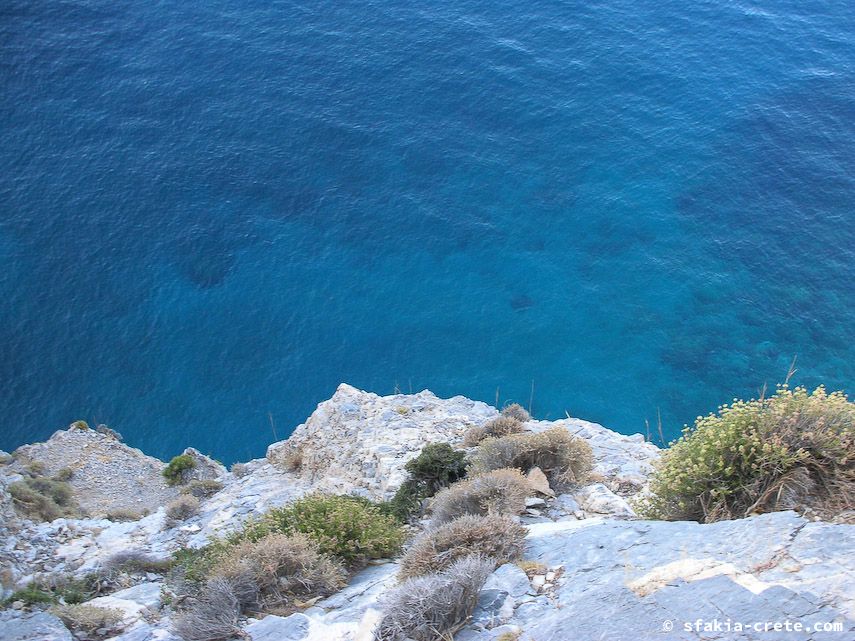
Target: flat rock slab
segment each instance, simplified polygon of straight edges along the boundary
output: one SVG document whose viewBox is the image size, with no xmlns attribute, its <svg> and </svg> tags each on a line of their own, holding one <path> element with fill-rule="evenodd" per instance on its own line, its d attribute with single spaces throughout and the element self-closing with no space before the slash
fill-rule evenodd
<svg viewBox="0 0 855 641">
<path fill-rule="evenodd" d="M 639 639 L 738 639 L 762 641 L 783 639 L 804 640 L 817 638 L 813 632 L 734 630 L 734 625 L 798 622 L 806 626 L 835 622 L 844 628 L 828 638 L 855 638 L 855 526 L 807 522 L 790 511 L 707 525 L 688 522 L 617 521 L 597 519 L 530 526 L 526 557 L 549 566 L 562 565 L 565 573 L 558 579 L 553 599 L 520 604 L 509 622 L 525 630 L 520 641 L 565 641 L 571 624 L 574 638 Z M 813 545 L 813 555 L 807 556 L 803 540 Z"/>
<path fill-rule="evenodd" d="M 58 618 L 45 612 L 39 612 L 19 618 L 4 621 L 0 621 L 0 640 L 5 641 L 75 641 L 70 632 Z"/>
</svg>

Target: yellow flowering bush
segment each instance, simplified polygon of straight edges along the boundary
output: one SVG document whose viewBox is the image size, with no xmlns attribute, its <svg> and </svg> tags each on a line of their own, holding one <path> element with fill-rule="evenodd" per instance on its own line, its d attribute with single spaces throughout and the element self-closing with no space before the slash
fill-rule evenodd
<svg viewBox="0 0 855 641">
<path fill-rule="evenodd" d="M 722 406 L 718 412 L 697 419 L 693 428 L 685 428 L 682 436 L 665 451 L 650 484 L 651 494 L 638 505 L 647 518 L 709 522 L 747 516 L 751 513 L 810 508 L 826 517 L 852 508 L 855 484 L 855 407 L 842 392 L 829 393 L 821 386 L 811 393 L 801 386 L 791 389 L 783 385 L 771 397 L 747 401 L 735 400 L 733 404 Z"/>
</svg>

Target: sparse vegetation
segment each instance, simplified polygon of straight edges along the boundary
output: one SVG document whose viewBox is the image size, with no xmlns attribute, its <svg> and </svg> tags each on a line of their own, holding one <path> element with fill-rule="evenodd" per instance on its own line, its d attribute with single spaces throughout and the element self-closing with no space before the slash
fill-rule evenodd
<svg viewBox="0 0 855 641">
<path fill-rule="evenodd" d="M 530 560 L 519 560 L 515 564 L 525 572 L 529 579 L 533 578 L 533 576 L 540 574 L 545 574 L 548 570 L 547 566 L 539 562 Z"/>
<path fill-rule="evenodd" d="M 99 424 L 96 428 L 96 432 L 97 432 L 121 442 L 123 441 L 123 437 L 120 433 L 104 424 Z"/>
<path fill-rule="evenodd" d="M 47 478 L 41 475 L 45 469 L 42 464 L 32 463 L 28 468 L 29 478 L 10 484 L 8 488 L 17 512 L 22 516 L 34 521 L 51 521 L 63 517 L 74 517 L 80 514 L 73 496 L 73 491 L 66 481 Z"/>
<path fill-rule="evenodd" d="M 235 463 L 231 466 L 230 470 L 233 475 L 240 478 L 248 474 L 248 466 L 244 463 Z"/>
<path fill-rule="evenodd" d="M 53 478 L 55 481 L 64 482 L 70 481 L 74 475 L 74 470 L 68 467 L 64 467 L 55 474 Z"/>
<path fill-rule="evenodd" d="M 164 469 L 162 473 L 168 484 L 172 486 L 184 483 L 188 480 L 189 473 L 196 467 L 196 461 L 190 454 L 182 454 L 172 458 L 169 463 Z"/>
<path fill-rule="evenodd" d="M 89 430 L 90 428 L 87 422 L 83 420 L 78 420 L 73 422 L 69 426 L 69 430 Z"/>
<path fill-rule="evenodd" d="M 400 522 L 406 522 L 411 516 L 419 511 L 422 501 L 432 496 L 441 489 L 465 477 L 467 468 L 464 452 L 456 451 L 446 442 L 426 445 L 419 454 L 405 465 L 405 469 L 409 474 L 409 478 L 403 483 L 390 502 L 390 511 Z"/>
<path fill-rule="evenodd" d="M 123 508 L 118 508 L 107 513 L 106 518 L 109 520 L 116 522 L 126 522 L 141 520 L 146 514 L 134 510 Z"/>
<path fill-rule="evenodd" d="M 285 507 L 271 510 L 260 519 L 248 524 L 239 538 L 257 540 L 269 534 L 278 533 L 286 534 L 303 533 L 316 542 L 322 552 L 338 557 L 348 564 L 358 564 L 370 559 L 392 557 L 400 548 L 404 539 L 404 533 L 399 523 L 392 517 L 383 513 L 379 506 L 361 497 L 341 495 L 311 494 Z"/>
<path fill-rule="evenodd" d="M 285 535 L 281 534 L 272 534 L 255 541 L 245 541 L 227 549 L 211 570 L 211 576 L 225 579 L 232 587 L 234 593 L 243 608 L 279 609 L 292 605 L 294 597 L 328 595 L 345 585 L 346 574 L 341 564 L 321 552 L 317 543 L 302 534 Z"/>
<path fill-rule="evenodd" d="M 504 414 L 480 426 L 475 426 L 466 431 L 464 437 L 464 445 L 471 447 L 476 445 L 486 438 L 491 437 L 502 437 L 512 434 L 516 434 L 524 431 L 524 425 L 520 420 L 514 417 Z"/>
<path fill-rule="evenodd" d="M 494 560 L 472 555 L 455 561 L 442 572 L 409 579 L 388 593 L 383 602 L 383 617 L 374 636 L 375 641 L 445 641 L 464 625 L 477 603 L 479 593 L 487 578 L 494 568 Z"/>
<path fill-rule="evenodd" d="M 417 539 L 401 560 L 400 578 L 405 579 L 443 570 L 456 560 L 471 554 L 478 554 L 493 559 L 495 566 L 520 558 L 524 548 L 526 529 L 513 518 L 505 515 L 490 515 L 486 516 L 464 516 L 426 532 Z"/>
<path fill-rule="evenodd" d="M 855 500 L 855 407 L 842 392 L 828 393 L 821 386 L 811 393 L 801 386 L 793 390 L 781 385 L 772 397 L 722 406 L 717 413 L 702 417 L 665 451 L 651 482 L 651 496 L 638 506 L 646 517 L 672 520 L 694 520 L 705 522 L 744 517 L 757 512 L 810 508 L 821 515 L 830 516 L 853 507 Z"/>
<path fill-rule="evenodd" d="M 223 487 L 222 482 L 212 479 L 205 479 L 203 480 L 195 480 L 191 481 L 182 489 L 182 493 L 189 494 L 199 499 L 204 499 L 209 498 L 219 492 Z"/>
<path fill-rule="evenodd" d="M 187 607 L 175 616 L 174 627 L 179 636 L 186 641 L 224 641 L 241 635 L 238 619 L 240 614 L 240 605 L 231 585 L 228 581 L 222 578 L 213 578 L 207 582 L 198 596 L 192 599 Z"/>
<path fill-rule="evenodd" d="M 57 616 L 72 631 L 85 635 L 87 639 L 92 638 L 102 638 L 113 636 L 113 632 L 122 620 L 122 612 L 114 608 L 106 608 L 83 604 L 59 605 L 51 608 L 51 612 Z"/>
<path fill-rule="evenodd" d="M 67 604 L 77 604 L 97 597 L 101 590 L 101 580 L 96 574 L 89 574 L 83 577 L 78 578 L 67 575 L 54 575 L 49 577 L 49 581 L 43 579 L 36 581 L 17 591 L 4 601 L 2 605 L 7 605 L 17 601 L 23 602 L 25 606 L 55 604 L 61 601 Z"/>
<path fill-rule="evenodd" d="M 287 442 L 276 448 L 274 459 L 270 462 L 275 466 L 287 472 L 296 472 L 301 470 L 303 462 L 303 453 L 302 448 Z"/>
<path fill-rule="evenodd" d="M 515 434 L 499 438 L 487 438 L 477 448 L 471 459 L 471 468 L 474 473 L 482 473 L 503 468 L 516 468 L 526 472 L 537 466 L 546 474 L 553 488 L 562 488 L 584 481 L 592 468 L 593 460 L 591 448 L 583 439 L 573 436 L 564 428 L 556 427 L 543 432 Z"/>
<path fill-rule="evenodd" d="M 120 552 L 113 555 L 106 561 L 102 570 L 107 575 L 119 572 L 136 573 L 146 573 L 163 574 L 169 570 L 174 562 L 170 559 L 161 559 L 145 553 L 139 550 L 129 550 L 124 552 Z"/>
<path fill-rule="evenodd" d="M 521 405 L 517 403 L 513 403 L 504 407 L 501 411 L 502 416 L 513 418 L 523 423 L 528 421 L 532 418 L 529 412 Z"/>
<path fill-rule="evenodd" d="M 442 490 L 436 495 L 431 504 L 432 524 L 437 525 L 451 521 L 463 515 L 518 514 L 525 510 L 525 500 L 532 492 L 529 483 L 519 470 L 506 468 L 489 472 L 460 481 Z"/>
<path fill-rule="evenodd" d="M 55 603 L 57 599 L 53 592 L 35 583 L 31 583 L 23 588 L 16 591 L 3 602 L 5 606 L 16 601 L 21 601 L 27 606 L 31 606 L 35 604 L 46 604 Z"/>
<path fill-rule="evenodd" d="M 198 514 L 200 505 L 199 499 L 192 495 L 188 494 L 183 494 L 169 503 L 166 508 L 166 515 L 168 520 L 172 523 L 183 521 Z"/>
</svg>

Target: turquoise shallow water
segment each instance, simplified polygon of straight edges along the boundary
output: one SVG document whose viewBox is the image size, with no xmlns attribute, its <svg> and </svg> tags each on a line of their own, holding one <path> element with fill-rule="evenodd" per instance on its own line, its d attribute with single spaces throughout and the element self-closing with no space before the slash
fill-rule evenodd
<svg viewBox="0 0 855 641">
<path fill-rule="evenodd" d="M 12 2 L 0 8 L 0 265 L 0 448 L 43 438 L 76 418 L 108 423 L 135 445 L 164 458 L 191 444 L 226 461 L 261 455 L 272 438 L 271 416 L 281 439 L 342 381 L 380 393 L 417 390 L 530 403 L 538 417 L 581 416 L 624 432 L 642 431 L 661 414 L 666 437 L 717 404 L 781 380 L 797 354 L 796 382 L 851 389 L 855 376 L 855 13 L 847 2 L 606 2 L 292 2 L 199 3 Z"/>
</svg>

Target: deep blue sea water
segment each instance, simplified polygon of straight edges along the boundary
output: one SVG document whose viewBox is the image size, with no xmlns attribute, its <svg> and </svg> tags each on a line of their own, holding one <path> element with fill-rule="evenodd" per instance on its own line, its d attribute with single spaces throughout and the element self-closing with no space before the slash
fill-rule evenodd
<svg viewBox="0 0 855 641">
<path fill-rule="evenodd" d="M 642 431 L 660 412 L 667 437 L 720 403 L 781 380 L 797 355 L 795 382 L 853 390 L 855 363 L 855 10 L 851 2 L 617 0 L 576 2 L 535 0 L 147 2 L 5 0 L 0 9 L 0 448 L 46 437 L 75 419 L 109 423 L 133 445 L 164 458 L 191 444 L 226 461 L 259 456 L 272 439 L 271 416 L 281 439 L 342 381 L 382 394 L 428 388 L 439 394 L 530 403 L 538 417 L 580 416 L 624 432 Z"/>
</svg>

